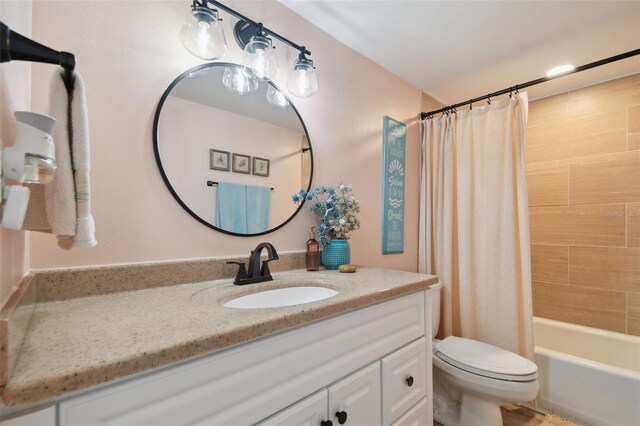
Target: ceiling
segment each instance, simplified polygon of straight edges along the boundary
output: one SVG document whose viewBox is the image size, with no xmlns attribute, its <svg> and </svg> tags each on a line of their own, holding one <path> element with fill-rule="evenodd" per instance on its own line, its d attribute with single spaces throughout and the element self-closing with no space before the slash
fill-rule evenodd
<svg viewBox="0 0 640 426">
<path fill-rule="evenodd" d="M 278 0 L 283 4 L 345 44 L 444 103 L 452 104 L 544 76 L 549 68 L 566 63 L 581 65 L 628 51 L 640 48 L 640 1 L 444 1 L 296 0 Z M 528 89 L 531 98 L 535 99 L 623 76 L 640 72 L 640 57 L 636 57 L 548 82 Z"/>
<path fill-rule="evenodd" d="M 268 83 L 261 83 L 255 92 L 243 95 L 234 94 L 224 88 L 222 81 L 224 67 L 214 63 L 211 66 L 195 72 L 180 81 L 173 89 L 170 95 L 211 107 L 265 122 L 272 125 L 286 128 L 304 133 L 300 118 L 290 106 L 283 109 L 271 106 L 266 99 Z"/>
</svg>

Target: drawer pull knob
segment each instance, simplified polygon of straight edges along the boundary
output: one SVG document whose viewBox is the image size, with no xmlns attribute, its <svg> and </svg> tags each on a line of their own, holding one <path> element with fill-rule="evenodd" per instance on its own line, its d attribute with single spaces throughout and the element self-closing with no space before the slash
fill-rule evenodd
<svg viewBox="0 0 640 426">
<path fill-rule="evenodd" d="M 411 387 L 413 385 L 414 381 L 413 377 L 411 376 L 410 376 L 406 378 L 406 382 L 409 387 Z"/>
<path fill-rule="evenodd" d="M 333 426 L 333 422 L 331 420 L 327 420 L 325 421 L 321 421 L 321 426 Z"/>
<path fill-rule="evenodd" d="M 340 425 L 344 424 L 347 420 L 347 412 L 345 411 L 339 411 L 335 413 L 335 415 L 337 418 Z"/>
</svg>

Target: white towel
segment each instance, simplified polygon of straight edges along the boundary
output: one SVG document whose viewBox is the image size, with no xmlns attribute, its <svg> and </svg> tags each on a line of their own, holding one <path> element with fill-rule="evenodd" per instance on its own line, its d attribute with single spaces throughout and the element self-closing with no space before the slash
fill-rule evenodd
<svg viewBox="0 0 640 426">
<path fill-rule="evenodd" d="M 54 142 L 56 149 L 57 172 L 55 178 L 45 189 L 45 201 L 48 219 L 52 232 L 57 235 L 59 246 L 66 249 L 95 246 L 95 224 L 91 213 L 90 192 L 90 150 L 88 128 L 88 119 L 84 83 L 79 74 L 74 71 L 74 88 L 71 95 L 68 95 L 62 77 L 64 71 L 58 68 L 51 79 L 49 114 L 58 121 L 54 134 Z"/>
<path fill-rule="evenodd" d="M 71 161 L 71 150 L 69 142 L 70 138 L 68 129 L 69 121 L 68 117 L 69 99 L 64 83 L 61 77 L 61 70 L 57 69 L 52 76 L 50 86 L 49 115 L 57 120 L 53 136 L 57 167 L 55 178 L 45 187 L 45 202 L 48 220 L 53 234 L 65 236 L 75 236 L 76 220 L 75 191 L 73 177 L 73 171 Z"/>
</svg>

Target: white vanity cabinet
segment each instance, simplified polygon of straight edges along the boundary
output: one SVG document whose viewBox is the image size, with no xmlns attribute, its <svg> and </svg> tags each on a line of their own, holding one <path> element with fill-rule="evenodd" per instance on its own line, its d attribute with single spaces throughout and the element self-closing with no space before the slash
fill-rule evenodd
<svg viewBox="0 0 640 426">
<path fill-rule="evenodd" d="M 422 338 L 381 359 L 382 369 L 382 386 L 383 390 L 382 409 L 383 423 L 388 426 L 415 405 L 424 399 L 431 388 L 427 392 L 426 357 L 426 339 Z"/>
<path fill-rule="evenodd" d="M 303 400 L 287 408 L 259 424 L 258 426 L 326 426 L 343 424 L 348 425 L 381 426 L 380 400 L 381 384 L 379 363 L 376 362 Z"/>
<path fill-rule="evenodd" d="M 327 389 L 322 389 L 314 394 L 297 403 L 296 403 L 255 426 L 329 426 L 334 423 L 329 420 L 328 407 L 328 396 Z"/>
<path fill-rule="evenodd" d="M 433 424 L 432 414 L 429 410 L 430 405 L 427 398 L 425 398 L 419 403 L 398 419 L 392 426 L 428 426 Z"/>
<path fill-rule="evenodd" d="M 0 420 L 0 425 L 5 426 L 55 426 L 56 422 L 56 415 L 55 406 L 52 405 L 46 408 L 34 411 L 20 416 L 2 420 Z"/>
<path fill-rule="evenodd" d="M 429 290 L 407 295 L 325 319 L 211 354 L 130 378 L 59 401 L 59 425 L 256 425 L 299 425 L 322 426 L 323 422 L 330 420 L 334 426 L 340 426 L 336 412 L 347 412 L 345 426 L 410 425 L 417 418 L 431 422 L 431 360 L 430 315 L 425 315 L 425 306 L 430 306 Z"/>
<path fill-rule="evenodd" d="M 391 426 L 412 425 L 416 421 L 427 422 L 427 383 L 425 359 L 426 339 L 423 337 L 356 372 L 309 397 L 285 409 L 259 424 L 259 426 L 332 426 L 340 425 L 361 426 Z"/>
<path fill-rule="evenodd" d="M 381 387 L 380 370 L 379 363 L 375 362 L 367 367 L 332 385 L 328 388 L 329 400 L 329 415 L 334 424 L 363 425 L 369 425 L 374 426 L 381 425 L 380 401 Z"/>
</svg>

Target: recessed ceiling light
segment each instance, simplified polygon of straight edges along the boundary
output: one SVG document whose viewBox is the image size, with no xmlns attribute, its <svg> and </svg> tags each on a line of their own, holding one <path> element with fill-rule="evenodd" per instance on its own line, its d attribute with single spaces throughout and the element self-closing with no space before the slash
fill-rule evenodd
<svg viewBox="0 0 640 426">
<path fill-rule="evenodd" d="M 574 65 L 565 64 L 567 65 L 562 65 L 552 68 L 551 69 L 547 71 L 546 76 L 548 77 L 552 77 L 557 75 L 566 73 L 575 69 Z"/>
</svg>

